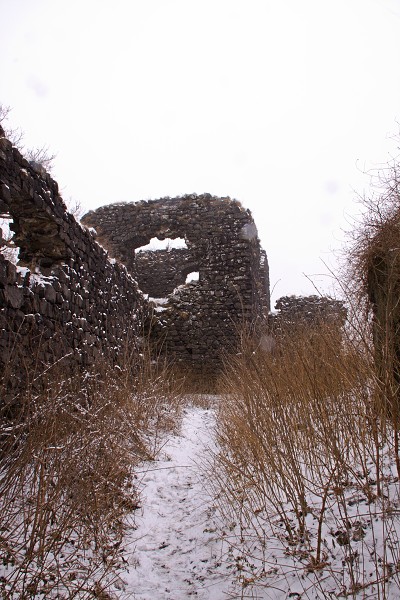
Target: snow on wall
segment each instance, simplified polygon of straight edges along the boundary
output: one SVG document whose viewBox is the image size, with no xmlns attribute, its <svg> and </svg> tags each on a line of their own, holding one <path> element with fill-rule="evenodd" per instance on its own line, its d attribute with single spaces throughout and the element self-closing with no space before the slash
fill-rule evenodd
<svg viewBox="0 0 400 600">
<path fill-rule="evenodd" d="M 103 355 L 117 364 L 127 344 L 138 341 L 145 322 L 151 322 L 152 342 L 178 361 L 193 367 L 202 375 L 219 372 L 223 353 L 234 349 L 239 325 L 254 320 L 269 309 L 268 263 L 265 252 L 261 249 L 252 215 L 238 201 L 205 194 L 105 206 L 87 214 L 82 221 L 89 229 L 76 221 L 67 211 L 59 192 L 57 183 L 44 171 L 27 162 L 5 137 L 0 127 L 0 212 L 12 219 L 13 239 L 19 250 L 19 267 L 15 266 L 0 253 L 0 366 L 4 371 L 12 360 L 16 389 L 22 372 L 29 373 L 29 366 L 34 362 L 39 371 L 60 360 L 86 367 Z M 153 239 L 170 241 L 165 249 L 135 252 Z M 167 299 L 161 307 L 147 300 L 145 295 Z M 198 273 L 198 278 L 186 282 L 187 275 Z"/>
<path fill-rule="evenodd" d="M 20 266 L 16 267 L 0 253 L 0 367 L 3 372 L 8 369 L 11 373 L 8 392 L 11 397 L 35 366 L 36 374 L 58 360 L 74 369 L 76 365 L 88 366 L 101 356 L 118 363 L 127 343 L 137 339 L 142 330 L 142 320 L 147 304 L 135 281 L 122 264 L 112 264 L 106 252 L 94 239 L 94 233 L 81 226 L 67 210 L 59 193 L 57 184 L 46 172 L 35 170 L 8 141 L 0 128 L 0 212 L 13 218 L 14 241 L 19 247 Z"/>
<path fill-rule="evenodd" d="M 270 309 L 268 264 L 265 252 L 261 249 L 256 227 L 251 215 L 238 201 L 228 198 L 220 198 L 206 194 L 200 195 L 192 194 L 179 197 L 104 206 L 85 215 L 82 220 L 86 225 L 96 229 L 99 241 L 108 249 L 111 255 L 126 265 L 144 292 L 155 298 L 168 298 L 161 310 L 157 310 L 153 323 L 153 336 L 163 341 L 163 348 L 178 361 L 189 364 L 203 374 L 215 372 L 220 368 L 223 352 L 234 350 L 237 341 L 238 327 L 245 322 L 251 322 Z M 186 248 L 170 248 L 163 250 L 136 252 L 138 248 L 145 246 L 152 238 L 165 239 L 185 239 Z M 186 277 L 195 271 L 199 280 L 186 283 Z"/>
</svg>

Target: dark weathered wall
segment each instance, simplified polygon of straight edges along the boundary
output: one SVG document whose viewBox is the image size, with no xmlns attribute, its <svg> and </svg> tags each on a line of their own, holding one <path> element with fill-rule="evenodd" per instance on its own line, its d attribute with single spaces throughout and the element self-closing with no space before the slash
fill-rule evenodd
<svg viewBox="0 0 400 600">
<path fill-rule="evenodd" d="M 322 324 L 335 323 L 340 326 L 343 326 L 346 320 L 347 312 L 343 301 L 337 300 L 327 296 L 319 296 L 315 295 L 305 296 L 297 296 L 293 295 L 279 298 L 276 302 L 275 309 L 278 311 L 270 315 L 270 323 L 274 321 L 277 324 L 290 326 L 294 324 Z"/>
<path fill-rule="evenodd" d="M 122 265 L 109 262 L 106 252 L 95 240 L 91 232 L 81 225 L 68 213 L 59 193 L 57 183 L 45 172 L 30 165 L 2 134 L 0 129 L 0 212 L 13 219 L 14 241 L 20 248 L 20 266 L 16 267 L 0 254 L 0 366 L 3 371 L 12 364 L 12 374 L 15 384 L 35 365 L 38 373 L 48 365 L 62 359 L 66 363 L 88 365 L 102 355 L 116 362 L 120 360 L 128 339 L 132 342 L 142 331 L 141 318 L 146 309 L 146 303 L 135 281 Z"/>
<path fill-rule="evenodd" d="M 85 215 L 82 222 L 96 229 L 99 240 L 117 260 L 122 261 L 137 278 L 140 287 L 154 297 L 168 297 L 167 303 L 157 307 L 153 327 L 154 337 L 162 341 L 165 350 L 182 362 L 190 364 L 205 373 L 216 371 L 220 367 L 223 352 L 234 349 L 239 328 L 243 322 L 253 321 L 269 309 L 269 289 L 268 264 L 265 253 L 260 246 L 255 225 L 250 212 L 238 202 L 229 198 L 219 198 L 206 194 L 200 196 L 192 194 L 177 198 L 164 198 L 157 200 L 104 206 Z M 135 254 L 135 249 L 147 244 L 153 238 L 184 238 L 187 246 L 185 250 Z M 199 271 L 199 281 L 184 285 L 186 275 L 192 271 Z"/>
<path fill-rule="evenodd" d="M 67 210 L 59 194 L 58 185 L 43 169 L 27 162 L 5 137 L 0 127 L 0 212 L 11 220 L 15 244 L 20 248 L 18 268 L 0 254 L 0 366 L 3 371 L 11 364 L 15 386 L 22 373 L 32 373 L 33 364 L 39 371 L 60 360 L 69 365 L 89 365 L 102 355 L 118 363 L 128 341 L 131 350 L 143 332 L 144 321 L 152 322 L 151 335 L 156 345 L 185 365 L 191 365 L 201 374 L 217 373 L 220 368 L 223 352 L 235 349 L 238 328 L 245 322 L 253 321 L 269 309 L 268 262 L 259 242 L 251 213 L 234 200 L 216 197 L 206 194 L 106 206 L 86 215 L 82 222 L 97 229 L 99 240 L 116 260 L 110 260 L 105 249 L 96 242 L 93 232 L 80 225 Z M 147 244 L 153 238 L 185 238 L 187 249 L 136 253 L 135 249 Z M 168 297 L 161 305 L 148 304 L 141 289 L 152 297 Z M 185 285 L 186 275 L 193 271 L 199 272 L 199 281 Z"/>
</svg>

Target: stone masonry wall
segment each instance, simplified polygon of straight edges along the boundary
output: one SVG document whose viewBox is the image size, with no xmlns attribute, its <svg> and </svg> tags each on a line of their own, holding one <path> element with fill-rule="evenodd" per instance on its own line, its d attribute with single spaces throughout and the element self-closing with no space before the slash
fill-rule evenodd
<svg viewBox="0 0 400 600">
<path fill-rule="evenodd" d="M 26 161 L 4 136 L 0 127 L 0 211 L 3 217 L 11 218 L 15 244 L 20 247 L 18 268 L 0 253 L 0 368 L 2 372 L 10 371 L 8 382 L 10 394 L 19 387 L 26 374 L 35 368 L 37 374 L 51 364 L 62 360 L 65 364 L 88 366 L 102 356 L 117 363 L 120 359 L 128 342 L 132 348 L 132 339 L 142 333 L 142 317 L 146 312 L 147 304 L 135 281 L 122 264 L 110 262 L 106 252 L 95 240 L 92 232 L 83 227 L 67 211 L 59 192 L 57 183 L 41 168 Z"/>
<path fill-rule="evenodd" d="M 156 346 L 186 366 L 191 366 L 202 376 L 217 373 L 221 367 L 223 354 L 235 349 L 238 329 L 242 324 L 252 322 L 269 310 L 269 281 L 267 256 L 261 248 L 251 213 L 234 200 L 204 194 L 122 204 L 113 204 L 88 213 L 83 219 L 84 224 L 97 229 L 98 241 L 108 249 L 96 242 L 96 232 L 81 225 L 66 209 L 55 181 L 39 165 L 29 163 L 5 137 L 0 126 L 0 214 L 11 221 L 14 243 L 19 249 L 18 267 L 0 253 L 0 370 L 10 374 L 4 398 L 10 397 L 33 372 L 37 374 L 57 362 L 74 370 L 77 365 L 86 367 L 103 357 L 118 364 L 128 345 L 130 350 L 138 344 L 146 323 L 151 323 L 151 337 Z M 147 244 L 154 238 L 185 238 L 187 248 L 135 253 L 137 249 Z M 185 284 L 187 274 L 193 271 L 199 272 L 199 280 Z M 163 302 L 149 302 L 143 293 L 155 298 L 164 298 Z M 0 247 L 6 245 L 0 232 Z"/>
<path fill-rule="evenodd" d="M 234 351 L 240 326 L 253 321 L 269 310 L 269 283 L 267 258 L 259 243 L 256 227 L 249 210 L 244 209 L 238 201 L 227 198 L 217 198 L 209 194 L 199 195 L 192 194 L 181 197 L 104 206 L 85 215 L 82 220 L 86 225 L 95 228 L 100 241 L 118 261 L 122 262 L 138 278 L 139 287 L 154 297 L 167 297 L 167 301 L 155 307 L 153 323 L 153 336 L 171 356 L 205 374 L 219 371 L 224 351 Z M 164 239 L 185 238 L 187 248 L 182 250 L 135 253 L 136 249 L 149 243 L 153 237 Z M 199 280 L 185 285 L 186 274 L 198 270 Z"/>
<path fill-rule="evenodd" d="M 283 325 L 288 326 L 301 323 L 311 325 L 335 323 L 339 326 L 343 326 L 347 317 L 347 310 L 343 302 L 326 296 L 319 296 L 315 295 L 305 296 L 297 296 L 296 295 L 280 297 L 276 302 L 275 306 L 276 312 L 270 315 L 270 322 L 278 327 Z"/>
</svg>

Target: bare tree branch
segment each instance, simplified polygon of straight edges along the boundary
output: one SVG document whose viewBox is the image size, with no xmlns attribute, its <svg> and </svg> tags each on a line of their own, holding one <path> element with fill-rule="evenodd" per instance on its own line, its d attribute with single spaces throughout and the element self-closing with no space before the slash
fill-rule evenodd
<svg viewBox="0 0 400 600">
<path fill-rule="evenodd" d="M 21 128 L 12 128 L 8 126 L 8 121 L 12 108 L 0 103 L 0 123 L 6 136 L 11 142 L 24 156 L 32 165 L 35 168 L 49 172 L 51 172 L 54 165 L 54 160 L 56 155 L 51 153 L 48 146 L 44 146 L 32 148 L 25 148 L 23 144 L 24 133 Z"/>
</svg>

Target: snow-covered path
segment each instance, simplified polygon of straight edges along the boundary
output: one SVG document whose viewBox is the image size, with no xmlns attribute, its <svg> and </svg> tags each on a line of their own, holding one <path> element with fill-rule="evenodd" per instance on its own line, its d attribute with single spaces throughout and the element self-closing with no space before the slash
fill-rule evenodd
<svg viewBox="0 0 400 600">
<path fill-rule="evenodd" d="M 220 600 L 226 597 L 224 592 L 230 585 L 229 569 L 223 559 L 223 544 L 217 537 L 217 527 L 215 511 L 204 487 L 204 477 L 199 466 L 207 447 L 212 441 L 210 437 L 214 414 L 213 410 L 190 406 L 185 409 L 181 433 L 168 441 L 155 462 L 147 463 L 141 480 L 143 509 L 135 514 L 137 528 L 130 546 L 129 571 L 124 578 L 127 584 L 124 597 L 140 600 L 181 600 L 193 597 L 203 600 Z"/>
<path fill-rule="evenodd" d="M 353 579 L 356 583 L 357 598 L 394 600 L 399 598 L 399 573 L 395 570 L 389 579 L 382 567 L 383 555 L 389 556 L 388 564 L 399 565 L 399 520 L 394 512 L 382 513 L 381 502 L 372 502 L 353 484 L 348 484 L 344 501 L 336 502 L 336 494 L 330 497 L 322 532 L 323 560 L 320 568 L 312 568 L 319 523 L 314 508 L 307 513 L 308 538 L 293 546 L 288 545 L 286 536 L 281 534 L 280 521 L 257 512 L 253 527 L 246 522 L 223 519 L 207 491 L 211 476 L 202 466 L 210 448 L 216 450 L 213 438 L 215 411 L 189 405 L 185 410 L 180 434 L 170 437 L 155 461 L 146 463 L 140 470 L 139 481 L 143 508 L 135 512 L 136 528 L 131 531 L 131 541 L 126 549 L 125 558 L 129 566 L 121 581 L 116 582 L 114 597 L 123 600 L 183 600 L 191 598 L 202 600 L 237 600 L 246 598 L 268 600 L 316 600 L 353 596 Z M 387 478 L 387 489 L 395 500 L 392 506 L 398 511 L 398 476 Z M 348 530 L 349 541 L 341 544 L 337 536 Z M 318 507 L 319 496 L 310 497 L 309 507 Z M 291 518 L 291 506 L 286 514 Z M 386 514 L 386 525 L 381 519 Z"/>
</svg>

